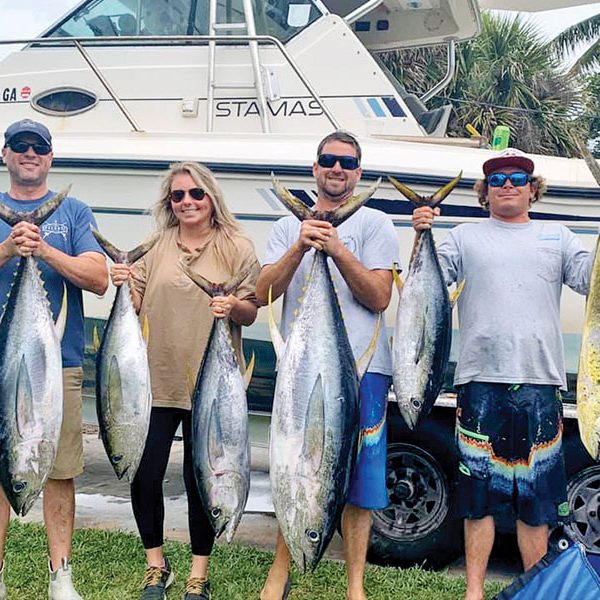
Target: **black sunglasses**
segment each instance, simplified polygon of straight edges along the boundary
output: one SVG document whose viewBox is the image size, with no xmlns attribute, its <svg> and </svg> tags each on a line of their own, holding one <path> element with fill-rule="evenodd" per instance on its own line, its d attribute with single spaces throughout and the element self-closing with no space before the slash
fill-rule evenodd
<svg viewBox="0 0 600 600">
<path fill-rule="evenodd" d="M 13 152 L 21 154 L 26 152 L 30 147 L 33 148 L 34 152 L 39 155 L 46 155 L 50 153 L 52 149 L 50 145 L 44 142 L 35 143 L 31 142 L 23 141 L 12 141 L 12 140 L 7 143 L 5 147 L 9 147 Z"/>
<path fill-rule="evenodd" d="M 502 187 L 508 179 L 514 187 L 520 187 L 524 186 L 531 181 L 531 177 L 526 173 L 517 172 L 517 173 L 508 174 L 504 173 L 494 173 L 487 178 L 488 185 L 491 187 Z"/>
<path fill-rule="evenodd" d="M 359 157 L 345 155 L 325 154 L 320 154 L 317 160 L 318 165 L 325 168 L 332 168 L 338 161 L 342 169 L 347 170 L 356 170 L 360 165 Z"/>
<path fill-rule="evenodd" d="M 188 190 L 172 190 L 169 195 L 171 201 L 177 203 L 181 202 L 184 198 L 187 192 L 191 198 L 198 201 L 203 199 L 206 193 L 203 189 L 199 188 L 192 188 Z"/>
</svg>

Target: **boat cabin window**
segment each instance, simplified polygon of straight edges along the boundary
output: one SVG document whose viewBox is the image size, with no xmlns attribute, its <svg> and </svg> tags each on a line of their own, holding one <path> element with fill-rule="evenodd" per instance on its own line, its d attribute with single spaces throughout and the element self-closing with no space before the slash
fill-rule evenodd
<svg viewBox="0 0 600 600">
<path fill-rule="evenodd" d="M 209 0 L 92 0 L 86 4 L 81 5 L 47 33 L 44 37 L 101 37 L 149 35 L 160 36 L 187 35 L 207 35 L 209 31 Z M 252 0 L 256 30 L 258 35 L 271 35 L 285 42 L 320 17 L 323 13 L 312 0 Z M 245 21 L 242 0 L 217 0 L 217 23 L 241 23 Z M 231 34 L 244 35 L 244 30 L 234 29 Z"/>
</svg>

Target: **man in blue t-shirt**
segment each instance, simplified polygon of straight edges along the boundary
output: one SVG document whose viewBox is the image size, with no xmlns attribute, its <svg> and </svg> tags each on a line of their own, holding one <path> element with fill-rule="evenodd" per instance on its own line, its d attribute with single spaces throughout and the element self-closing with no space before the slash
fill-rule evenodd
<svg viewBox="0 0 600 600">
<path fill-rule="evenodd" d="M 34 255 L 37 259 L 54 318 L 58 315 L 65 285 L 67 290 L 67 321 L 62 343 L 64 402 L 63 420 L 55 464 L 44 489 L 43 497 L 44 519 L 48 536 L 50 580 L 48 593 L 50 599 L 81 600 L 71 581 L 70 558 L 75 509 L 74 477 L 83 472 L 83 453 L 81 423 L 81 394 L 84 341 L 82 289 L 102 295 L 108 287 L 108 274 L 103 253 L 92 235 L 90 225 L 97 226 L 90 208 L 75 198 L 67 197 L 58 208 L 40 227 L 23 221 L 12 227 L 0 220 L 0 297 L 7 298 L 19 257 Z M 10 190 L 0 195 L 0 201 L 14 211 L 27 212 L 35 210 L 55 194 L 48 189 L 47 178 L 53 159 L 51 133 L 42 123 L 26 119 L 11 124 L 6 130 L 2 158 L 10 175 Z M 4 548 L 11 507 L 0 488 L 0 600 L 7 598 L 3 580 L 4 564 Z"/>
</svg>

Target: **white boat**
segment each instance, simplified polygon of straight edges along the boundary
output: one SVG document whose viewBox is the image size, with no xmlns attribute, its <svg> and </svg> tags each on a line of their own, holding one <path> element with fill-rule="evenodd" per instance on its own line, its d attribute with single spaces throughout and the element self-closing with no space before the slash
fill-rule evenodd
<svg viewBox="0 0 600 600">
<path fill-rule="evenodd" d="M 270 188 L 272 171 L 299 197 L 309 203 L 316 199 L 311 167 L 320 138 L 339 127 L 357 134 L 363 148 L 363 185 L 390 174 L 427 194 L 463 170 L 463 182 L 444 203 L 443 216 L 436 220 L 436 238 L 458 223 L 484 217 L 471 186 L 481 173 L 481 164 L 494 154 L 477 139 L 445 138 L 450 106 L 427 110 L 426 102 L 452 80 L 454 43 L 474 37 L 480 32 L 480 7 L 475 0 L 119 0 L 84 0 L 35 40 L 13 40 L 23 46 L 0 62 L 0 129 L 25 116 L 44 122 L 53 133 L 55 158 L 50 181 L 53 190 L 72 183 L 74 193 L 92 207 L 104 236 L 123 249 L 135 247 L 153 228 L 147 211 L 157 195 L 161 175 L 171 162 L 186 159 L 203 162 L 216 172 L 230 207 L 253 241 L 262 258 L 268 233 L 274 221 L 285 214 Z M 558 220 L 578 232 L 587 248 L 593 248 L 600 219 L 600 190 L 582 160 L 535 156 L 536 170 L 547 178 L 550 190 L 531 212 L 535 218 Z M 408 92 L 381 64 L 377 52 L 440 43 L 448 44 L 448 75 L 422 98 Z M 264 314 L 260 312 L 258 322 L 245 332 L 246 344 L 259 350 L 253 408 L 268 410 L 274 365 Z M 410 225 L 411 208 L 385 180 L 370 204 L 391 214 L 398 232 L 403 263 L 407 263 L 414 236 Z M 576 372 L 584 299 L 565 289 L 563 323 L 569 371 Z M 480 1 L 482 7 L 540 10 L 588 3 L 563 0 Z M 113 293 L 103 298 L 86 295 L 86 315 L 92 319 L 107 319 Z M 0 169 L 0 190 L 8 187 L 7 173 Z M 396 308 L 388 309 L 390 323 Z"/>
</svg>

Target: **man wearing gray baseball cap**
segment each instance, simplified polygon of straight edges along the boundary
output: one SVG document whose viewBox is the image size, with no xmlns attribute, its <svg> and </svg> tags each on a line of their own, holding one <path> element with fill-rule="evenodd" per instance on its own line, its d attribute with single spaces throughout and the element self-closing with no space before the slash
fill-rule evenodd
<svg viewBox="0 0 600 600">
<path fill-rule="evenodd" d="M 108 276 L 104 255 L 92 234 L 90 226 L 96 227 L 95 219 L 89 207 L 73 197 L 67 197 L 50 217 L 38 225 L 23 221 L 11 226 L 0 220 L 0 298 L 8 296 L 20 257 L 36 256 L 54 320 L 59 313 L 65 288 L 67 297 L 67 320 L 62 341 L 63 391 L 63 418 L 56 458 L 43 492 L 44 519 L 48 538 L 50 579 L 48 593 L 49 600 L 82 600 L 72 584 L 70 560 L 75 508 L 74 478 L 83 472 L 83 452 L 81 422 L 81 398 L 83 353 L 84 347 L 82 289 L 103 295 L 108 285 Z M 2 158 L 10 177 L 9 192 L 0 193 L 0 202 L 13 212 L 29 213 L 39 208 L 56 194 L 49 189 L 47 181 L 53 158 L 51 133 L 44 124 L 26 118 L 10 125 L 5 131 Z M 0 486 L 0 600 L 8 598 L 4 580 L 4 549 L 10 514 L 10 504 Z"/>
</svg>

